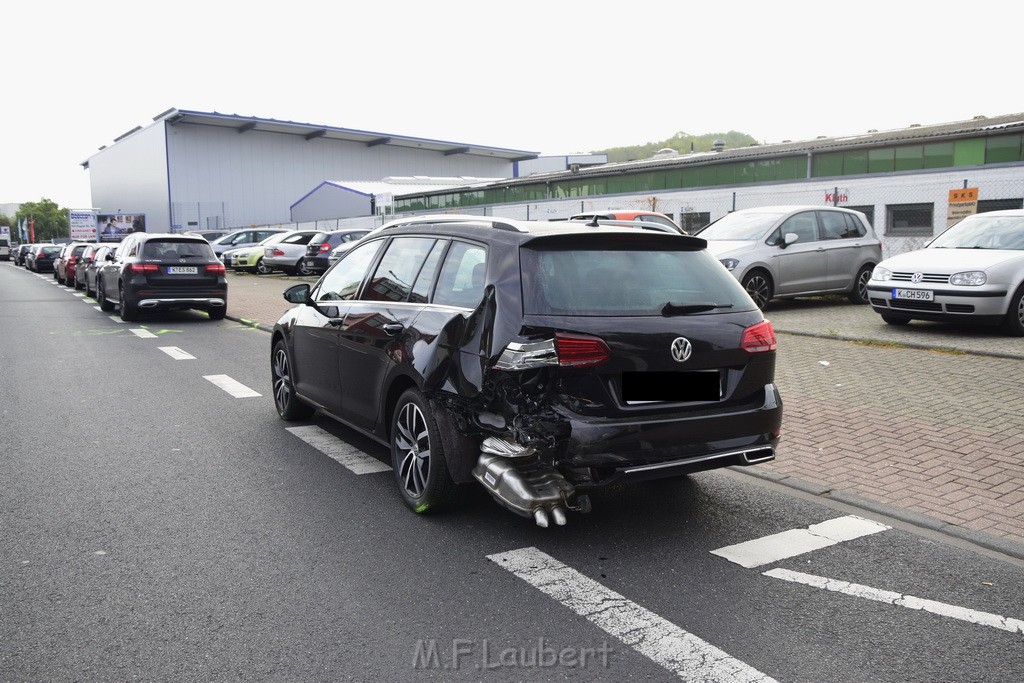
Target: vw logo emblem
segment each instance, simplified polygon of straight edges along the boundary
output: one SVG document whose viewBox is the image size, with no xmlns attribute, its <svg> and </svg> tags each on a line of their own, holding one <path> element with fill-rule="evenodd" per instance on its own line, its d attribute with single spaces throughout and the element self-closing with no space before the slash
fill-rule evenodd
<svg viewBox="0 0 1024 683">
<path fill-rule="evenodd" d="M 687 361 L 690 357 L 692 353 L 692 346 L 690 341 L 682 337 L 677 337 L 672 343 L 670 348 L 673 359 L 677 362 L 681 363 Z"/>
<path fill-rule="evenodd" d="M 920 283 L 923 279 L 923 273 L 917 272 L 911 276 L 911 282 L 914 283 Z"/>
</svg>

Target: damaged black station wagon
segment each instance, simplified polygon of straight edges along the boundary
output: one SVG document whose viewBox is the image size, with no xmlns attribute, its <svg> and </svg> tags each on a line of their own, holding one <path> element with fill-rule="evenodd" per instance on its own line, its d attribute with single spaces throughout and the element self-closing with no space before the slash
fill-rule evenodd
<svg viewBox="0 0 1024 683">
<path fill-rule="evenodd" d="M 502 505 L 542 526 L 565 524 L 567 510 L 589 511 L 588 488 L 771 460 L 780 436 L 782 404 L 774 382 L 776 338 L 771 326 L 743 289 L 697 237 L 592 224 L 524 222 L 486 217 L 434 216 L 395 221 L 369 234 L 313 285 L 296 285 L 284 293 L 295 306 L 276 323 L 270 348 L 273 392 L 278 413 L 286 420 L 308 419 L 316 409 L 390 446 L 393 469 L 402 499 L 416 513 L 452 507 L 463 487 L 477 480 Z"/>
</svg>

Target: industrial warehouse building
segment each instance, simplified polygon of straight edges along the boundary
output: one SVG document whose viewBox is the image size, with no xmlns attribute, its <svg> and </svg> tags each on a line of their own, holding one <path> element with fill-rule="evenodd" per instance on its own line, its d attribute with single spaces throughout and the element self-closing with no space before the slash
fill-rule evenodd
<svg viewBox="0 0 1024 683">
<path fill-rule="evenodd" d="M 1022 155 L 1023 113 L 933 125 L 916 125 L 893 131 L 869 131 L 861 135 L 774 144 L 683 155 L 667 149 L 648 159 L 539 174 L 472 187 L 397 196 L 393 208 L 397 215 L 437 211 L 475 213 L 534 220 L 561 219 L 578 212 L 619 208 L 655 210 L 669 215 L 691 232 L 734 210 L 777 204 L 837 205 L 864 211 L 882 238 L 886 256 L 919 248 L 954 220 L 949 205 L 962 203 L 963 189 L 977 189 L 977 212 L 1021 207 L 1024 202 L 1024 159 Z"/>
<path fill-rule="evenodd" d="M 536 153 L 412 138 L 306 124 L 172 109 L 156 117 L 153 126 L 132 130 L 88 160 L 94 205 L 105 211 L 146 212 L 149 231 L 256 225 L 332 228 L 371 227 L 390 217 L 433 212 L 456 212 L 539 220 L 561 219 L 578 212 L 616 208 L 649 209 L 668 214 L 691 232 L 736 209 L 777 204 L 839 205 L 863 211 L 877 228 L 886 256 L 918 248 L 948 226 L 954 193 L 977 189 L 977 211 L 1022 207 L 1024 200 L 1023 113 L 852 135 L 686 154 L 665 150 L 648 159 L 606 164 L 603 154 L 537 158 Z"/>
<path fill-rule="evenodd" d="M 536 158 L 536 153 L 277 120 L 174 109 L 170 109 L 154 117 L 151 125 L 135 127 L 98 151 L 82 164 L 89 171 L 92 203 L 101 213 L 145 215 L 148 231 L 178 231 L 221 228 L 292 221 L 290 207 L 325 180 L 378 181 L 389 176 L 416 176 L 485 179 L 516 177 L 518 162 Z"/>
</svg>

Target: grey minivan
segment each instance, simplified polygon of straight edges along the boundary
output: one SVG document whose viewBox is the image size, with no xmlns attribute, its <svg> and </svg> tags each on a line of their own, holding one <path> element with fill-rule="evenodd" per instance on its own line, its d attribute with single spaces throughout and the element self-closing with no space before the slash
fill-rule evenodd
<svg viewBox="0 0 1024 683">
<path fill-rule="evenodd" d="M 737 279 L 760 308 L 764 308 L 773 298 L 792 298 L 798 296 L 836 293 L 845 294 L 852 303 L 867 304 L 867 285 L 873 269 L 882 259 L 882 245 L 865 215 L 858 211 L 839 207 L 790 205 L 752 208 L 735 211 L 714 222 L 697 234 L 708 242 L 707 248 Z"/>
</svg>

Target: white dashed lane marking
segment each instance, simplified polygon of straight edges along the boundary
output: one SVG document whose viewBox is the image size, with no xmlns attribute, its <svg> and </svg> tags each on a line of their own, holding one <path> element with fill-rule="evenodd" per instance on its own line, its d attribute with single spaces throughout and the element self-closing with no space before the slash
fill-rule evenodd
<svg viewBox="0 0 1024 683">
<path fill-rule="evenodd" d="M 795 529 L 710 551 L 716 555 L 747 568 L 756 567 L 890 529 L 891 528 L 883 524 L 851 515 L 826 521 L 812 525 L 805 529 Z"/>
<path fill-rule="evenodd" d="M 122 320 L 117 316 L 112 315 L 108 317 L 113 321 L 117 323 L 122 324 L 126 322 Z"/>
<path fill-rule="evenodd" d="M 235 398 L 258 397 L 262 395 L 226 375 L 205 375 L 203 377 Z"/>
<path fill-rule="evenodd" d="M 725 652 L 580 573 L 534 547 L 486 556 L 491 560 L 657 663 L 683 680 L 713 683 L 768 683 L 775 680 Z"/>
<path fill-rule="evenodd" d="M 843 594 L 930 613 L 967 622 L 1012 632 L 1024 634 L 1024 621 L 926 599 L 833 579 L 778 568 L 763 572 L 766 576 Z"/>
<path fill-rule="evenodd" d="M 129 331 L 136 335 L 137 337 L 145 339 L 156 338 L 158 336 L 154 334 L 145 329 L 141 328 L 131 328 Z"/>
<path fill-rule="evenodd" d="M 286 430 L 323 453 L 356 474 L 367 474 L 383 472 L 393 470 L 390 466 L 341 440 L 332 434 L 314 425 L 286 428 Z"/>
<path fill-rule="evenodd" d="M 157 347 L 162 351 L 175 360 L 193 360 L 197 358 L 177 347 Z"/>
</svg>

